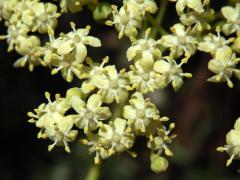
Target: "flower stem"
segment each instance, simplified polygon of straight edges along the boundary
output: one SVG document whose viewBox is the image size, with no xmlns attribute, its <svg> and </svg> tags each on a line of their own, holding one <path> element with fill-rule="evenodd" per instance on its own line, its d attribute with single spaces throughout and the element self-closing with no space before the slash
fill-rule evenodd
<svg viewBox="0 0 240 180">
<path fill-rule="evenodd" d="M 155 20 L 151 15 L 151 18 L 149 18 L 150 23 L 153 25 L 152 33 L 152 37 L 155 37 L 159 32 L 162 35 L 168 34 L 167 33 L 161 26 L 165 13 L 167 9 L 168 4 L 168 0 L 162 0 L 158 2 L 161 2 L 159 6 L 160 6 L 159 8 L 158 15 L 157 13 Z"/>
<path fill-rule="evenodd" d="M 98 165 L 92 165 L 88 171 L 86 176 L 85 180 L 98 180 L 100 175 L 100 166 Z"/>
</svg>

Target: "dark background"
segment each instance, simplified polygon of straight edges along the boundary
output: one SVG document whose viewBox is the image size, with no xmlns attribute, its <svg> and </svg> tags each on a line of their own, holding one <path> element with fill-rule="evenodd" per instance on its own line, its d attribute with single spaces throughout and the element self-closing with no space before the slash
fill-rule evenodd
<svg viewBox="0 0 240 180">
<path fill-rule="evenodd" d="M 138 154 L 138 158 L 134 159 L 125 154 L 105 160 L 101 167 L 101 180 L 124 180 L 154 180 L 158 179 L 167 180 L 198 180 L 202 179 L 211 180 L 228 180 L 239 179 L 240 175 L 236 172 L 239 167 L 239 161 L 234 161 L 230 168 L 225 168 L 225 162 L 228 158 L 226 154 L 217 152 L 215 148 L 225 143 L 225 134 L 232 128 L 235 121 L 239 116 L 239 101 L 240 83 L 235 79 L 233 89 L 228 88 L 226 84 L 215 84 L 206 82 L 206 79 L 212 75 L 207 68 L 208 61 L 211 57 L 201 52 L 193 56 L 188 64 L 184 66 L 184 70 L 193 74 L 193 78 L 185 80 L 183 88 L 176 93 L 170 88 L 149 95 L 159 107 L 161 114 L 169 116 L 176 124 L 175 133 L 179 135 L 172 146 L 175 156 L 169 159 L 170 166 L 166 172 L 159 174 L 154 174 L 149 168 L 149 152 L 145 146 L 145 139 L 139 139 L 134 149 Z M 80 82 L 76 80 L 71 84 L 62 79 L 61 75 L 50 76 L 50 69 L 42 67 L 36 67 L 32 73 L 26 68 L 17 69 L 13 68 L 13 62 L 21 56 L 14 52 L 7 53 L 7 45 L 5 41 L 0 41 L 0 136 L 0 180 L 82 180 L 86 175 L 88 168 L 93 164 L 93 156 L 88 156 L 87 149 L 76 142 L 71 147 L 72 153 L 68 154 L 61 148 L 56 148 L 51 152 L 46 151 L 50 141 L 36 139 L 38 129 L 28 122 L 27 112 L 31 111 L 41 103 L 45 101 L 43 92 L 48 91 L 52 94 L 59 93 L 64 94 L 69 87 L 80 86 Z M 128 39 L 118 40 L 114 28 L 95 23 L 91 17 L 90 11 L 85 8 L 82 12 L 69 15 L 63 15 L 60 19 L 56 33 L 70 31 L 69 21 L 74 21 L 80 28 L 88 24 L 92 25 L 91 33 L 102 40 L 103 48 L 89 48 L 88 54 L 95 59 L 99 60 L 109 54 L 112 63 L 119 67 L 126 66 L 127 62 L 125 51 L 130 45 Z M 173 4 L 170 4 L 164 22 L 164 26 L 168 27 L 176 23 L 174 8 Z M 225 1 L 213 0 L 213 5 L 218 9 Z M 0 34 L 6 34 L 6 29 L 1 21 L 0 28 Z"/>
</svg>

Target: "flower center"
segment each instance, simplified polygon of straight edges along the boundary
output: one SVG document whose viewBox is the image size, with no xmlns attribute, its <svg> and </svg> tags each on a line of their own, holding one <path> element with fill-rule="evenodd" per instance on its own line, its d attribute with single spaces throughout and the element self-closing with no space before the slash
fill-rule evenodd
<svg viewBox="0 0 240 180">
<path fill-rule="evenodd" d="M 142 77 L 144 81 L 145 79 L 145 81 L 149 80 L 149 74 L 148 73 L 144 73 Z"/>
<path fill-rule="evenodd" d="M 121 137 L 118 133 L 114 133 L 112 138 L 113 138 L 114 143 L 115 142 L 119 142 L 121 138 Z"/>
<path fill-rule="evenodd" d="M 138 117 L 142 119 L 145 117 L 145 111 L 143 110 L 139 110 L 138 113 Z"/>
<path fill-rule="evenodd" d="M 117 89 L 119 86 L 118 80 L 116 79 L 117 80 L 112 80 L 110 83 L 110 87 L 113 89 Z"/>
<path fill-rule="evenodd" d="M 182 44 L 186 44 L 186 37 L 184 36 L 179 36 L 178 39 L 179 43 Z"/>
<path fill-rule="evenodd" d="M 129 21 L 129 20 L 128 16 L 124 15 L 121 17 L 121 20 L 122 24 L 127 25 Z"/>
</svg>

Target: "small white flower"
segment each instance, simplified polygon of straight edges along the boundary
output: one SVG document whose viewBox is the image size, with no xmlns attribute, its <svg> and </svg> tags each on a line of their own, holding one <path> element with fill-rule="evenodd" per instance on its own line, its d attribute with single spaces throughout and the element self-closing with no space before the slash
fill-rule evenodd
<svg viewBox="0 0 240 180">
<path fill-rule="evenodd" d="M 230 79 L 234 73 L 239 80 L 240 80 L 240 70 L 236 68 L 236 65 L 239 63 L 240 59 L 238 58 L 236 58 L 236 56 L 232 51 L 230 47 L 223 47 L 216 52 L 215 58 L 209 61 L 208 66 L 209 70 L 210 70 L 216 74 L 212 77 L 208 79 L 208 81 L 213 82 L 227 82 L 228 85 L 231 89 L 233 86 L 233 84 L 231 80 Z"/>
<path fill-rule="evenodd" d="M 153 68 L 157 72 L 161 75 L 159 79 L 158 80 L 158 85 L 163 88 L 164 87 L 165 87 L 170 83 L 172 84 L 174 91 L 178 91 L 181 87 L 183 84 L 183 77 L 187 77 L 189 78 L 193 76 L 189 73 L 183 73 L 181 66 L 185 63 L 186 63 L 188 59 L 186 58 L 182 59 L 181 63 L 177 64 L 175 60 L 169 57 L 165 57 L 161 59 L 163 60 L 156 61 Z"/>
<path fill-rule="evenodd" d="M 175 24 L 171 29 L 171 30 L 173 33 L 173 35 L 166 35 L 162 36 L 161 40 L 161 44 L 165 47 L 169 47 L 171 52 L 170 56 L 175 57 L 173 56 L 179 57 L 184 54 L 185 54 L 186 57 L 189 57 L 195 53 L 197 48 L 196 49 L 197 39 L 193 36 L 192 36 L 189 28 L 185 30 L 185 26 L 179 23 L 177 24 Z"/>
</svg>

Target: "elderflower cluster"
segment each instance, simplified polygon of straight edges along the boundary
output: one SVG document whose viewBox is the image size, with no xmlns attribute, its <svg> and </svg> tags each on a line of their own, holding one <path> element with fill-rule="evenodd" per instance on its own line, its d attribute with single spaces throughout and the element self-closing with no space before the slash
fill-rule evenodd
<svg viewBox="0 0 240 180">
<path fill-rule="evenodd" d="M 239 16 L 240 7 L 240 3 L 236 3 L 235 7 L 227 6 L 222 7 L 221 12 L 226 21 L 222 26 L 217 26 L 216 30 L 216 34 L 209 33 L 205 35 L 201 42 L 199 43 L 198 48 L 200 51 L 206 52 L 211 54 L 212 58 L 208 64 L 208 69 L 216 74 L 207 80 L 216 83 L 221 82 L 227 82 L 228 87 L 233 88 L 232 76 L 236 76 L 237 79 L 240 80 L 240 74 L 239 63 L 240 59 L 236 56 L 239 52 L 239 41 L 238 24 L 237 19 L 240 15 Z M 234 33 L 236 33 L 237 38 L 229 36 Z M 225 35 L 226 37 L 222 36 Z"/>
<path fill-rule="evenodd" d="M 73 80 L 73 74 L 81 79 L 83 62 L 87 55 L 87 49 L 86 45 L 94 47 L 101 47 L 101 41 L 97 38 L 88 35 L 91 28 L 90 26 L 86 26 L 86 28 L 76 29 L 74 23 L 71 23 L 72 31 L 66 34 L 62 34 L 57 38 L 54 37 L 53 31 L 49 31 L 50 42 L 46 44 L 44 51 L 45 51 L 43 59 L 45 64 L 53 68 L 51 72 L 53 75 L 61 71 L 63 78 L 70 82 Z"/>
<path fill-rule="evenodd" d="M 71 88 L 67 91 L 65 97 L 55 94 L 55 100 L 51 100 L 49 92 L 44 94 L 48 102 L 42 104 L 28 114 L 30 123 L 34 123 L 40 130 L 38 138 L 49 139 L 53 142 L 48 146 L 49 152 L 56 146 L 63 146 L 69 154 L 70 150 L 69 144 L 80 139 L 81 144 L 88 146 L 89 153 L 95 153 L 94 163 L 99 164 L 102 160 L 127 151 L 133 157 L 138 156 L 131 149 L 139 136 L 145 137 L 147 141 L 146 146 L 151 152 L 150 156 L 151 168 L 156 173 L 165 171 L 169 165 L 166 156 L 174 155 L 169 146 L 176 136 L 172 132 L 176 124 L 169 122 L 169 117 L 161 116 L 157 108 L 145 94 L 162 89 L 170 85 L 176 93 L 183 86 L 185 78 L 192 78 L 192 73 L 186 73 L 183 67 L 186 63 L 190 63 L 196 52 L 201 51 L 211 55 L 208 65 L 208 69 L 215 74 L 207 80 L 215 83 L 226 82 L 229 87 L 233 87 L 232 77 L 235 76 L 240 81 L 239 57 L 240 49 L 240 3 L 235 3 L 235 6 L 223 6 L 219 12 L 222 16 L 216 15 L 215 10 L 211 7 L 210 0 L 162 0 L 159 5 L 153 0 L 123 0 L 120 7 L 103 2 L 98 4 L 98 0 L 53 0 L 53 3 L 36 0 L 0 0 L 0 18 L 7 28 L 7 35 L 1 35 L 0 39 L 5 39 L 8 44 L 8 51 L 15 50 L 22 56 L 14 63 L 14 67 L 23 67 L 28 65 L 31 72 L 35 66 L 40 65 L 50 68 L 52 75 L 60 73 L 67 82 L 72 82 L 74 78 L 82 81 L 79 87 Z M 72 21 L 70 24 L 72 31 L 55 36 L 55 30 L 61 13 L 73 13 L 81 11 L 83 6 L 87 6 L 93 14 L 94 19 L 99 22 L 104 22 L 109 26 L 115 26 L 119 39 L 125 36 L 129 38 L 131 43 L 126 52 L 126 59 L 133 64 L 120 70 L 114 65 L 108 64 L 109 60 L 108 55 L 98 63 L 88 56 L 88 47 L 101 47 L 102 43 L 98 38 L 90 35 L 90 25 L 78 29 Z M 227 163 L 228 166 L 233 159 L 240 159 L 239 137 L 240 131 L 240 121 L 238 118 L 233 129 L 226 136 L 227 145 L 217 149 L 221 151 L 226 151 L 230 157 Z M 175 2 L 176 11 L 180 22 L 172 24 L 169 31 L 165 31 L 161 24 L 167 1 Z M 44 34 L 49 36 L 49 41 L 42 43 L 37 34 Z M 56 5 L 56 1 L 60 3 Z"/>
<path fill-rule="evenodd" d="M 214 10 L 208 7 L 209 5 L 209 0 L 195 0 L 191 1 L 185 0 L 176 0 L 176 9 L 180 19 L 181 23 L 174 24 L 171 28 L 172 34 L 163 35 L 160 40 L 160 44 L 166 48 L 168 48 L 170 53 L 169 57 L 179 58 L 183 56 L 189 60 L 198 50 L 204 52 L 209 53 L 212 57 L 208 64 L 208 69 L 212 72 L 216 74 L 208 79 L 208 81 L 216 83 L 221 82 L 227 82 L 227 85 L 231 88 L 233 87 L 232 76 L 236 76 L 240 81 L 240 70 L 238 66 L 239 60 L 237 56 L 240 47 L 239 42 L 240 40 L 238 30 L 238 24 L 237 19 L 239 16 L 240 4 L 237 2 L 235 7 L 227 6 L 222 7 L 221 12 L 226 22 L 218 25 L 215 30 L 216 34 L 212 33 L 208 33 L 209 30 L 214 29 L 210 26 L 210 22 L 214 19 Z M 235 32 L 237 36 L 236 38 L 229 36 Z M 186 77 L 190 77 L 188 73 Z"/>
<path fill-rule="evenodd" d="M 240 159 L 240 118 L 238 118 L 235 123 L 234 126 L 234 128 L 229 131 L 226 136 L 226 145 L 224 145 L 223 147 L 219 147 L 218 146 L 217 151 L 223 152 L 226 151 L 230 158 L 227 160 L 226 165 L 227 166 L 229 166 L 232 162 L 232 160 L 236 159 Z"/>
<path fill-rule="evenodd" d="M 56 26 L 58 21 L 57 20 L 60 15 L 57 11 L 57 6 L 52 3 L 47 3 L 39 2 L 39 0 L 0 0 L 0 15 L 8 29 L 7 31 L 7 35 L 0 36 L 0 39 L 6 39 L 9 46 L 8 51 L 15 49 L 22 57 L 17 60 L 14 65 L 16 67 L 22 67 L 29 63 L 29 70 L 32 71 L 35 65 L 44 65 L 41 56 L 44 52 L 41 46 L 41 42 L 38 36 L 31 34 L 37 31 L 37 32 L 42 34 L 47 33 L 49 29 L 54 29 Z"/>
<path fill-rule="evenodd" d="M 49 152 L 56 146 L 65 146 L 65 151 L 70 152 L 69 143 L 74 141 L 77 137 L 78 133 L 82 132 L 86 136 L 80 140 L 82 144 L 89 146 L 89 153 L 95 153 L 94 163 L 99 164 L 103 158 L 105 159 L 115 154 L 126 152 L 130 154 L 131 156 L 136 157 L 136 153 L 130 150 L 133 146 L 137 137 L 139 136 L 143 136 L 147 138 L 147 147 L 151 150 L 152 154 L 156 155 L 165 161 L 162 171 L 166 169 L 168 162 L 164 156 L 164 154 L 171 157 L 173 154 L 169 148 L 169 145 L 175 137 L 171 132 L 175 125 L 171 122 L 169 128 L 164 125 L 169 119 L 166 117 L 161 117 L 155 105 L 149 99 L 145 99 L 140 92 L 136 92 L 131 95 L 129 102 L 124 105 L 120 115 L 115 117 L 110 106 L 112 99 L 104 102 L 104 96 L 98 93 L 94 94 L 84 93 L 83 89 L 75 87 L 68 90 L 65 97 L 61 97 L 57 93 L 55 101 L 51 101 L 49 92 L 45 94 L 45 95 L 49 103 L 44 103 L 32 112 L 27 113 L 32 118 L 28 121 L 34 124 L 41 130 L 38 134 L 38 138 L 49 139 L 53 141 L 53 144 L 49 145 Z M 76 113 L 70 114 L 71 108 Z M 107 68 L 111 68 L 112 66 L 106 66 Z M 111 99 L 110 95 L 107 99 Z"/>
</svg>

